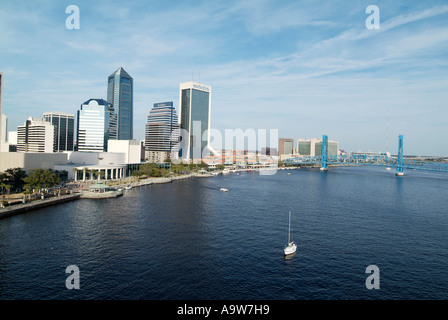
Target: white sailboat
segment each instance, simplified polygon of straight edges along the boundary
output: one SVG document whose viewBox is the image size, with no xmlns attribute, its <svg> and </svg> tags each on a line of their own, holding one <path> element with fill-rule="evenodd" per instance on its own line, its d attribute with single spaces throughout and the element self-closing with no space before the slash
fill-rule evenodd
<svg viewBox="0 0 448 320">
<path fill-rule="evenodd" d="M 290 255 L 296 252 L 297 247 L 293 240 L 292 242 L 290 238 L 290 229 L 291 215 L 291 211 L 289 211 L 289 219 L 288 236 L 288 244 L 284 249 L 284 254 L 286 255 Z"/>
</svg>

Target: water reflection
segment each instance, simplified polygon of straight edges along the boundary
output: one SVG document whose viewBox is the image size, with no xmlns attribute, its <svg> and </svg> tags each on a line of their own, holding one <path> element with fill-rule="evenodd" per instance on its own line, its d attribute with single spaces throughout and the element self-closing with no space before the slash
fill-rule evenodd
<svg viewBox="0 0 448 320">
<path fill-rule="evenodd" d="M 292 259 L 296 256 L 297 252 L 292 253 L 294 254 L 284 255 L 284 260 L 287 261 Z"/>
</svg>

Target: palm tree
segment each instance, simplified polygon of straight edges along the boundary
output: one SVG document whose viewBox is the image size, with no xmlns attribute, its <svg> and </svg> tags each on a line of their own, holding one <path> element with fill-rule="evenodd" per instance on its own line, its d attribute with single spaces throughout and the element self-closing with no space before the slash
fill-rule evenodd
<svg viewBox="0 0 448 320">
<path fill-rule="evenodd" d="M 29 185 L 25 185 L 25 191 L 24 189 L 23 193 L 25 197 L 25 201 L 26 203 L 27 194 L 28 196 L 28 200 L 31 201 L 32 187 Z"/>
<path fill-rule="evenodd" d="M 6 187 L 6 183 L 1 183 L 0 186 L 2 197 L 4 200 L 4 190 Z"/>
<path fill-rule="evenodd" d="M 78 169 L 77 168 L 73 168 L 73 170 L 75 178 L 74 180 L 77 181 L 77 177 Z"/>
<path fill-rule="evenodd" d="M 93 169 L 89 169 L 91 170 L 88 170 L 90 176 L 90 180 L 93 181 L 95 172 L 97 172 L 97 170 Z"/>
<path fill-rule="evenodd" d="M 7 191 L 7 201 L 9 200 L 9 196 L 10 190 L 12 187 L 12 185 L 8 184 L 7 185 L 6 183 L 5 188 Z"/>
</svg>

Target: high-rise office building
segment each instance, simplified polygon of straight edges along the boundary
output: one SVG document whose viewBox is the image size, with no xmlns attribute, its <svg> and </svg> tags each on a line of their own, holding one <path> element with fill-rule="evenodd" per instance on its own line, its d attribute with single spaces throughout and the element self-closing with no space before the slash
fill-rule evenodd
<svg viewBox="0 0 448 320">
<path fill-rule="evenodd" d="M 129 140 L 133 139 L 133 78 L 121 67 L 108 77 L 107 101 L 111 103 L 117 115 L 117 140 Z"/>
<path fill-rule="evenodd" d="M 175 152 L 177 149 L 177 145 L 179 133 L 178 130 L 179 127 L 177 114 L 172 102 L 164 102 L 162 103 L 155 103 L 148 116 L 145 133 L 145 157 L 151 162 L 161 162 L 171 157 L 171 152 Z"/>
<path fill-rule="evenodd" d="M 299 139 L 297 143 L 297 150 L 300 156 L 321 156 L 322 152 L 322 139 L 313 138 L 308 140 Z M 330 140 L 328 142 L 327 155 L 338 155 L 339 151 L 339 142 Z"/>
<path fill-rule="evenodd" d="M 2 114 L 2 100 L 3 84 L 3 74 L 4 73 L 0 72 L 0 118 Z M 0 131 L 1 133 L 2 126 L 1 122 L 0 125 Z"/>
<path fill-rule="evenodd" d="M 5 114 L 0 114 L 0 143 L 3 143 L 7 141 L 8 118 L 7 117 Z"/>
<path fill-rule="evenodd" d="M 211 87 L 209 86 L 194 82 L 186 82 L 180 84 L 180 94 L 179 99 L 181 139 L 181 149 L 179 153 L 179 158 L 197 161 L 208 155 L 210 152 L 214 152 L 210 145 L 210 126 L 211 104 Z M 186 132 L 189 137 L 183 137 L 182 134 Z"/>
<path fill-rule="evenodd" d="M 49 122 L 42 119 L 34 118 L 30 117 L 24 124 L 23 126 L 17 126 L 17 152 L 39 152 L 52 153 L 54 145 L 54 126 Z"/>
<path fill-rule="evenodd" d="M 49 122 L 53 125 L 55 129 L 54 136 L 54 145 L 53 152 L 74 151 L 74 128 L 75 118 L 74 114 L 67 113 L 63 112 L 45 112 L 43 115 L 44 120 Z"/>
<path fill-rule="evenodd" d="M 114 134 L 116 131 L 115 124 L 116 116 L 113 106 L 103 99 L 90 99 L 81 105 L 81 109 L 77 113 L 77 151 L 96 151 L 100 152 L 107 151 L 107 143 L 109 139 L 115 139 Z"/>
<path fill-rule="evenodd" d="M 280 138 L 278 144 L 279 151 L 278 152 L 279 155 L 289 154 L 293 154 L 294 152 L 294 140 L 292 139 L 284 138 Z"/>
</svg>

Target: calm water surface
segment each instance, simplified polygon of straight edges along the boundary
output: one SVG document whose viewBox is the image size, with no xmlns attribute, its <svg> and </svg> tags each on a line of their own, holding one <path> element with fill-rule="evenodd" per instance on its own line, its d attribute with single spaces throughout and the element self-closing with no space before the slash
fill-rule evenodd
<svg viewBox="0 0 448 320">
<path fill-rule="evenodd" d="M 448 175 L 408 171 L 404 177 L 398 177 L 383 168 L 347 168 L 332 168 L 326 174 L 312 169 L 279 171 L 274 175 L 260 175 L 256 173 L 244 173 L 193 179 L 132 189 L 119 199 L 96 200 L 84 199 L 18 216 L 0 220 L 0 299 L 328 299 L 448 299 Z M 289 259 L 284 259 L 282 250 L 287 241 L 288 210 L 292 210 L 292 236 L 298 246 L 297 253 Z M 81 290 L 67 290 L 65 268 L 70 265 L 78 265 L 81 276 Z M 380 269 L 380 290 L 368 290 L 365 286 L 367 266 L 374 264 Z M 229 193 L 219 192 L 220 187 L 229 188 Z"/>
</svg>

